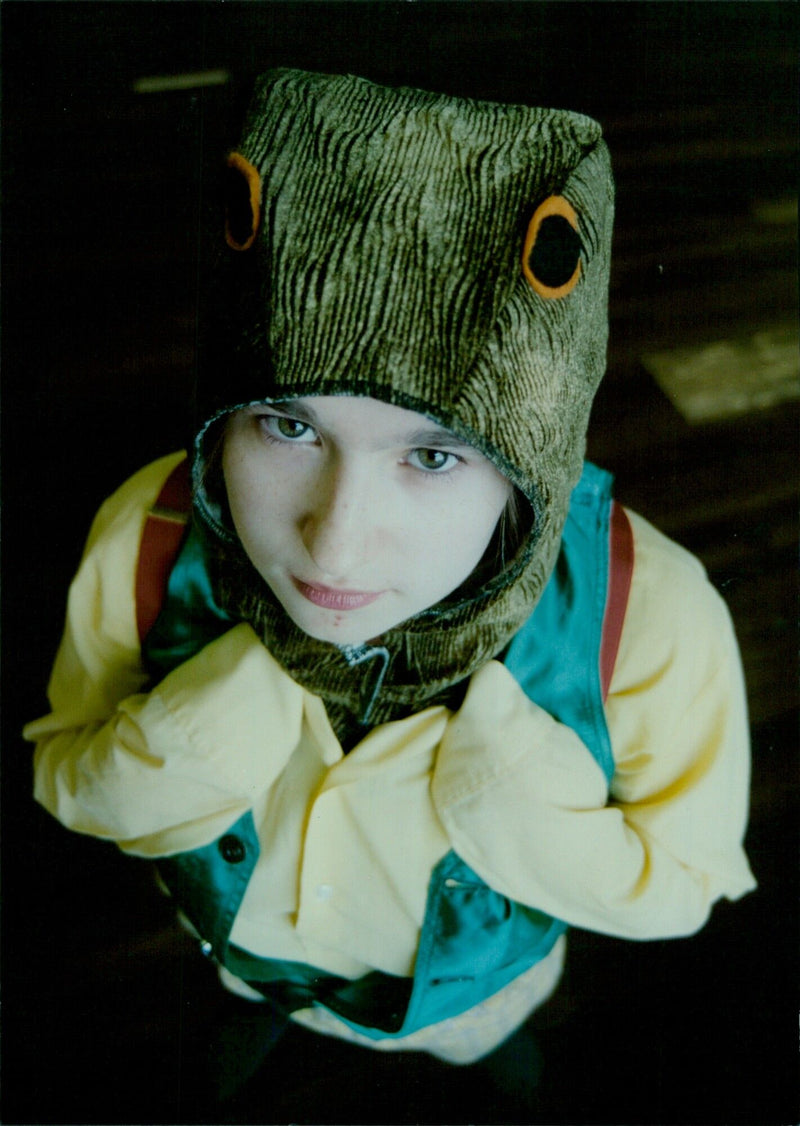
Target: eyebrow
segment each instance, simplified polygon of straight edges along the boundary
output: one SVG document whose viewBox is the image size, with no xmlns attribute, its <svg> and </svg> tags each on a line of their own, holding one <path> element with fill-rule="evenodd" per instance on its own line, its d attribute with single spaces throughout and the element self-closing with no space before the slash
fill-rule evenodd
<svg viewBox="0 0 800 1126">
<path fill-rule="evenodd" d="M 261 404 L 267 406 L 291 417 L 314 426 L 319 426 L 319 421 L 317 415 L 311 407 L 305 405 L 298 400 L 283 400 Z"/>
<path fill-rule="evenodd" d="M 445 446 L 452 449 L 462 449 L 475 451 L 475 447 L 446 428 L 432 423 L 430 426 L 421 428 L 410 433 L 398 433 L 397 444 L 417 448 Z M 298 400 L 284 400 L 279 402 L 271 403 L 271 407 L 296 419 L 317 428 L 321 426 L 320 420 L 311 406 Z"/>
<path fill-rule="evenodd" d="M 436 446 L 445 445 L 451 448 L 475 450 L 473 446 L 450 431 L 442 427 L 433 426 L 429 428 L 418 430 L 404 438 L 405 443 L 411 446 L 423 448 L 430 446 Z"/>
</svg>

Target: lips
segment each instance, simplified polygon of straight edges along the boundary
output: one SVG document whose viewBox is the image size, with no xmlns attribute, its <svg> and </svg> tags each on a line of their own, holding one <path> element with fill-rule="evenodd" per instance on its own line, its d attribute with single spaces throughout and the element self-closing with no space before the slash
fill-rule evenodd
<svg viewBox="0 0 800 1126">
<path fill-rule="evenodd" d="M 313 604 L 326 609 L 341 611 L 355 610 L 367 606 L 381 597 L 383 591 L 369 592 L 339 589 L 316 584 L 308 584 L 292 576 L 292 582 L 301 595 Z"/>
</svg>

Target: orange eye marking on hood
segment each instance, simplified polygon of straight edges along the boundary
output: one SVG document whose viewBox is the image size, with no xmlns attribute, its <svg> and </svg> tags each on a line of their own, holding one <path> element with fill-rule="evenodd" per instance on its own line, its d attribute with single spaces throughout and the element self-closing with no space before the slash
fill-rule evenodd
<svg viewBox="0 0 800 1126">
<path fill-rule="evenodd" d="M 225 236 L 227 244 L 236 251 L 243 251 L 249 249 L 255 239 L 260 219 L 261 195 L 261 178 L 259 172 L 247 159 L 237 152 L 231 152 L 227 158 L 228 180 L 226 186 L 226 207 Z"/>
<path fill-rule="evenodd" d="M 581 247 L 578 217 L 572 205 L 562 196 L 551 196 L 544 200 L 536 209 L 528 225 L 523 247 L 522 260 L 523 273 L 535 291 L 545 299 L 561 298 L 571 292 L 577 283 L 581 273 L 580 251 Z"/>
</svg>

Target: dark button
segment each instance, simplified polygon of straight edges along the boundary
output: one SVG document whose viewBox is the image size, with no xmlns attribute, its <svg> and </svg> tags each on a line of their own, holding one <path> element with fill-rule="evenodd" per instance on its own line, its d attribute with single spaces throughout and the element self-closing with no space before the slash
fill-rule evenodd
<svg viewBox="0 0 800 1126">
<path fill-rule="evenodd" d="M 219 851 L 223 859 L 230 864 L 237 864 L 243 861 L 246 855 L 246 849 L 244 843 L 236 836 L 231 833 L 222 837 L 218 844 Z"/>
</svg>

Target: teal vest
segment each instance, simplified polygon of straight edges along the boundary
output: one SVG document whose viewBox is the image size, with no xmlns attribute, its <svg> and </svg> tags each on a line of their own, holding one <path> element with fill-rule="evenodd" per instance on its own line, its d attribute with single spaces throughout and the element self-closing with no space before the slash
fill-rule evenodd
<svg viewBox="0 0 800 1126">
<path fill-rule="evenodd" d="M 312 1003 L 323 1004 L 356 1030 L 374 1039 L 405 1036 L 425 1026 L 459 1014 L 491 996 L 549 953 L 567 924 L 493 891 L 454 851 L 447 854 L 432 871 L 413 980 L 375 972 L 352 983 L 299 964 L 255 957 L 231 944 L 228 938 L 260 851 L 253 815 L 246 813 L 212 844 L 159 862 L 163 878 L 204 940 L 204 948 L 232 971 L 291 1011 Z M 630 531 L 623 513 L 611 500 L 611 477 L 588 462 L 572 497 L 556 568 L 533 614 L 511 642 L 502 659 L 530 699 L 577 732 L 610 780 L 613 762 L 603 703 L 621 627 L 632 561 Z M 205 564 L 201 535 L 191 527 L 171 571 L 161 612 L 143 644 L 143 655 L 156 681 L 231 626 L 231 621 L 215 603 Z M 615 620 L 608 621 L 611 603 Z"/>
</svg>

